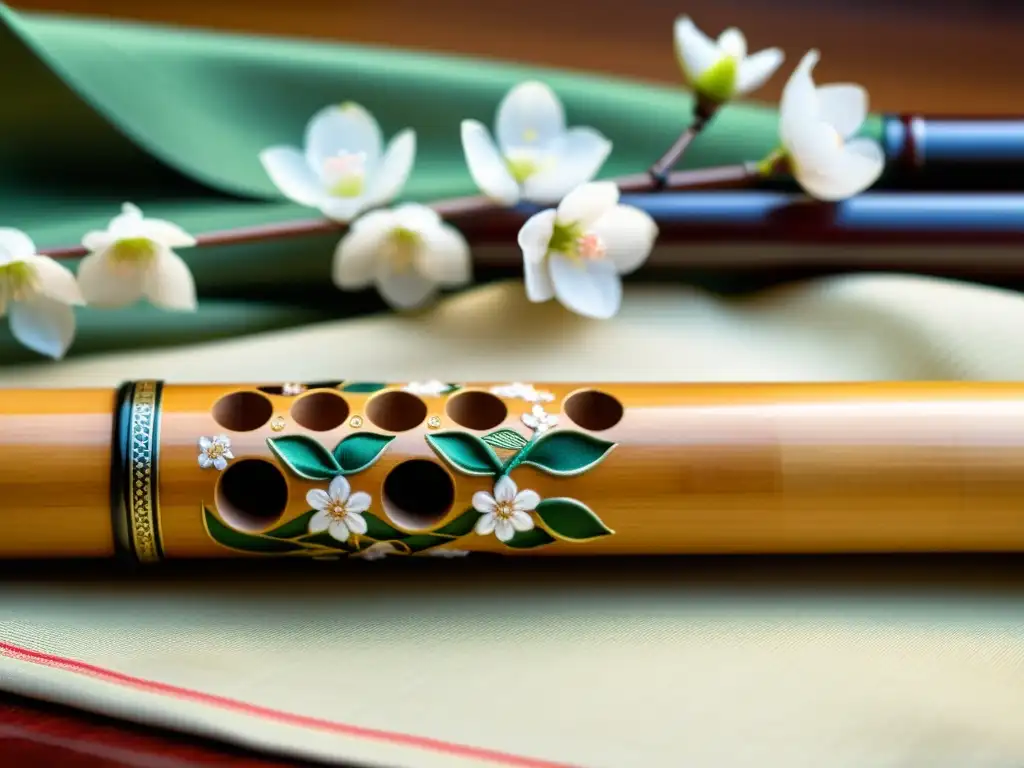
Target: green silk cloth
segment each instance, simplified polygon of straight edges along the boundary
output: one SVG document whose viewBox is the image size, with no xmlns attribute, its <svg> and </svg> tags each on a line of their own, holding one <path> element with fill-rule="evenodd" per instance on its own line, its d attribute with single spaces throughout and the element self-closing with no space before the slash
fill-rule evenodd
<svg viewBox="0 0 1024 768">
<path fill-rule="evenodd" d="M 459 127 L 462 118 L 477 118 L 491 125 L 499 100 L 515 83 L 532 78 L 545 80 L 563 99 L 571 125 L 592 125 L 614 141 L 614 151 L 600 174 L 605 177 L 642 171 L 670 145 L 691 115 L 692 97 L 682 88 L 666 88 L 608 78 L 378 48 L 220 34 L 70 17 L 19 14 L 0 4 L 0 90 L 4 105 L 0 123 L 0 225 L 24 229 L 41 248 L 77 244 L 86 231 L 104 227 L 126 200 L 138 204 L 148 216 L 170 219 L 192 233 L 314 217 L 320 214 L 283 200 L 257 161 L 260 150 L 272 144 L 300 145 L 305 122 L 324 105 L 356 100 L 377 116 L 387 138 L 406 126 L 416 129 L 418 160 L 402 199 L 423 201 L 477 193 L 462 156 Z M 145 305 L 120 310 L 78 309 L 78 335 L 69 355 L 176 344 L 228 337 L 383 310 L 384 306 L 372 291 L 356 294 L 337 291 L 329 279 L 336 234 L 252 244 L 185 249 L 181 253 L 194 271 L 201 305 L 196 313 L 170 313 Z M 758 160 L 777 145 L 776 110 L 741 104 L 727 107 L 694 145 L 682 168 Z M 39 359 L 10 338 L 5 323 L 0 324 L 0 364 Z"/>
</svg>

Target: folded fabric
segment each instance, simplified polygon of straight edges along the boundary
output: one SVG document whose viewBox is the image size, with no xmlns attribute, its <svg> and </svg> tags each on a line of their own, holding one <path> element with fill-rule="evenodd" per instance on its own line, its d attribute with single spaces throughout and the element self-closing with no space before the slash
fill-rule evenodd
<svg viewBox="0 0 1024 768">
<path fill-rule="evenodd" d="M 87 230 L 102 228 L 128 199 L 151 216 L 171 219 L 193 233 L 318 216 L 316 212 L 282 200 L 258 161 L 258 151 L 273 144 L 300 144 L 305 121 L 322 106 L 351 100 L 373 111 L 387 136 L 409 126 L 418 132 L 418 158 L 404 198 L 422 201 L 476 193 L 462 154 L 458 124 L 466 117 L 491 123 L 500 99 L 511 86 L 530 78 L 548 82 L 564 101 L 571 124 L 594 126 L 614 141 L 614 151 L 602 171 L 603 178 L 642 171 L 670 145 L 691 116 L 692 100 L 686 90 L 515 65 L 368 47 L 224 34 L 57 16 L 19 14 L 0 4 L 0 90 L 5 106 L 0 123 L 0 225 L 24 229 L 41 248 L 76 244 Z M 245 245 L 182 250 L 196 277 L 201 307 L 193 318 L 141 309 L 79 312 L 81 327 L 71 355 L 222 337 L 381 310 L 376 297 L 339 293 L 330 283 L 330 261 L 337 238 L 319 236 Z M 739 103 L 725 109 L 688 154 L 683 166 L 706 166 L 760 159 L 777 144 L 776 110 Z M 18 347 L 1 327 L 0 363 L 35 359 L 33 353 Z"/>
</svg>

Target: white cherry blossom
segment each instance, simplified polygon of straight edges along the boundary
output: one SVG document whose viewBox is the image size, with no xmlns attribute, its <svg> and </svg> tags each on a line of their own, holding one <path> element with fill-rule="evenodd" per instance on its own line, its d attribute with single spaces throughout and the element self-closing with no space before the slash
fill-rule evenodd
<svg viewBox="0 0 1024 768">
<path fill-rule="evenodd" d="M 557 415 L 551 414 L 546 411 L 542 405 L 538 403 L 533 405 L 531 412 L 522 415 L 521 420 L 525 425 L 539 434 L 543 433 L 557 425 L 558 421 Z"/>
<path fill-rule="evenodd" d="M 746 39 L 741 31 L 735 28 L 726 29 L 715 41 L 704 34 L 688 16 L 681 16 L 675 23 L 675 44 L 677 56 L 687 80 L 698 94 L 714 104 L 720 104 L 738 96 L 746 95 L 761 87 L 776 71 L 784 60 L 784 53 L 778 48 L 769 48 L 748 56 Z"/>
<path fill-rule="evenodd" d="M 494 533 L 500 541 L 507 542 L 517 533 L 534 529 L 534 521 L 529 513 L 535 509 L 540 502 L 539 494 L 531 490 L 518 491 L 516 484 L 506 474 L 495 483 L 493 495 L 485 491 L 477 491 L 472 498 L 472 507 L 481 514 L 474 529 L 477 534 L 486 535 Z"/>
<path fill-rule="evenodd" d="M 424 305 L 434 297 L 439 287 L 456 287 L 468 283 L 471 278 L 470 248 L 459 231 L 442 220 L 434 210 L 420 204 L 403 204 L 392 209 L 369 212 L 355 221 L 336 249 L 333 270 L 333 281 L 342 290 L 357 290 L 375 284 L 385 300 L 396 309 L 413 309 Z"/>
<path fill-rule="evenodd" d="M 794 178 L 809 195 L 824 201 L 839 201 L 856 195 L 873 185 L 884 169 L 885 159 L 883 150 L 877 142 L 868 138 L 853 138 L 864 122 L 868 112 L 868 95 L 863 87 L 853 84 L 833 84 L 816 87 L 811 74 L 819 58 L 819 51 L 813 50 L 805 55 L 785 86 L 780 105 L 780 137 L 784 154 Z"/>
<path fill-rule="evenodd" d="M 647 213 L 634 207 L 619 204 L 619 188 L 612 182 L 590 182 L 571 191 L 555 209 L 546 210 L 532 216 L 521 228 L 517 239 L 524 255 L 524 275 L 527 297 L 536 303 L 556 298 L 570 310 L 588 317 L 603 319 L 616 315 L 621 303 L 622 288 L 620 276 L 636 270 L 648 257 L 658 233 L 657 225 Z"/>
<path fill-rule="evenodd" d="M 509 384 L 491 387 L 491 393 L 499 397 L 511 399 L 521 399 L 531 403 L 536 402 L 550 402 L 554 400 L 554 394 L 548 391 L 538 390 L 533 386 L 529 384 L 518 382 L 514 382 Z"/>
<path fill-rule="evenodd" d="M 505 205 L 514 205 L 522 199 L 540 204 L 554 204 L 577 186 L 594 178 L 611 152 L 612 143 L 595 129 L 587 127 L 567 128 L 564 107 L 554 91 L 543 82 L 527 81 L 512 88 L 501 102 L 497 111 L 495 133 L 497 143 L 483 124 L 475 120 L 464 120 L 461 125 L 462 144 L 471 176 L 484 194 Z"/>
<path fill-rule="evenodd" d="M 195 246 L 196 240 L 177 225 L 164 220 L 146 218 L 138 207 L 130 203 L 125 203 L 120 214 L 111 220 L 106 230 L 87 232 L 81 243 L 90 253 L 80 263 L 77 276 L 83 295 L 89 304 L 101 307 L 124 307 L 145 298 L 158 307 L 173 310 L 195 310 L 197 301 L 195 283 L 189 267 L 173 249 Z"/>
<path fill-rule="evenodd" d="M 76 327 L 73 306 L 86 303 L 71 271 L 51 258 L 37 254 L 33 241 L 22 231 L 11 228 L 0 228 L 0 317 L 8 316 L 11 333 L 17 341 L 31 350 L 55 359 L 63 357 L 72 343 Z"/>
<path fill-rule="evenodd" d="M 327 490 L 313 489 L 307 493 L 306 502 L 317 512 L 309 520 L 308 530 L 311 534 L 325 531 L 337 541 L 346 542 L 352 534 L 365 534 L 369 528 L 362 514 L 369 509 L 371 502 L 370 494 L 359 491 L 352 494 L 349 482 L 340 474 L 332 480 Z"/>
<path fill-rule="evenodd" d="M 260 159 L 268 175 L 284 196 L 299 204 L 318 209 L 327 217 L 340 222 L 349 222 L 365 210 L 390 203 L 402 191 L 414 165 L 416 150 L 416 136 L 414 130 L 406 129 L 397 134 L 384 151 L 382 130 L 372 114 L 360 105 L 350 102 L 337 106 L 329 106 L 316 113 L 306 126 L 304 151 L 288 146 L 272 146 L 260 152 Z"/>
<path fill-rule="evenodd" d="M 200 437 L 198 442 L 200 450 L 198 457 L 198 464 L 203 469 L 213 468 L 219 471 L 223 470 L 227 467 L 228 461 L 234 458 L 231 448 L 230 439 L 224 435 L 220 435 L 213 437 Z"/>
<path fill-rule="evenodd" d="M 413 394 L 426 397 L 438 397 L 446 394 L 453 389 L 452 385 L 438 380 L 431 380 L 422 382 L 411 382 L 402 389 Z"/>
</svg>

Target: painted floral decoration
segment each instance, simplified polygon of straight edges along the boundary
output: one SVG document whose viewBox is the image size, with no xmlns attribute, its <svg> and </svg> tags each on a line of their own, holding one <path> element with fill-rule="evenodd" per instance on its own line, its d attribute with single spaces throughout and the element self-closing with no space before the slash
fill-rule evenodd
<svg viewBox="0 0 1024 768">
<path fill-rule="evenodd" d="M 554 398 L 554 394 L 546 391 L 538 390 L 532 385 L 519 382 L 515 382 L 505 385 L 493 386 L 490 391 L 496 396 L 509 399 L 521 399 L 527 402 L 536 403 L 551 402 Z"/>
<path fill-rule="evenodd" d="M 200 437 L 198 442 L 200 450 L 198 457 L 198 464 L 203 469 L 215 469 L 222 472 L 234 457 L 232 452 L 230 439 L 224 435 L 219 435 L 214 437 Z"/>
<path fill-rule="evenodd" d="M 404 387 L 403 390 L 420 396 L 429 397 L 438 397 L 451 393 L 455 388 L 452 384 L 436 380 L 430 380 L 422 382 L 411 382 Z"/>
<path fill-rule="evenodd" d="M 309 490 L 305 500 L 317 512 L 309 520 L 308 529 L 309 533 L 321 533 L 326 531 L 331 537 L 341 542 L 347 542 L 352 534 L 365 534 L 368 529 L 367 523 L 362 514 L 370 508 L 371 498 L 369 494 L 361 491 L 352 493 L 348 480 L 340 474 L 332 480 L 327 490 L 317 489 Z"/>
<path fill-rule="evenodd" d="M 539 434 L 543 433 L 557 425 L 558 421 L 557 415 L 548 413 L 542 405 L 538 403 L 533 405 L 531 411 L 522 415 L 521 419 L 525 425 Z"/>
<path fill-rule="evenodd" d="M 538 494 L 531 490 L 518 491 L 516 484 L 506 475 L 502 475 L 495 484 L 493 495 L 485 491 L 478 491 L 473 496 L 472 505 L 481 515 L 474 528 L 476 534 L 487 535 L 493 533 L 502 543 L 512 539 L 516 532 L 525 532 L 534 529 L 534 522 L 530 514 L 537 507 L 541 500 Z"/>
</svg>

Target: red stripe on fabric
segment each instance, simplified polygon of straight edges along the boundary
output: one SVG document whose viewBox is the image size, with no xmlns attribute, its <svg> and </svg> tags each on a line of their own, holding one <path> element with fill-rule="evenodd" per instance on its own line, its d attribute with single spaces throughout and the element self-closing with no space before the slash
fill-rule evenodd
<svg viewBox="0 0 1024 768">
<path fill-rule="evenodd" d="M 329 721 L 272 709 L 224 697 L 132 676 L 72 659 L 24 648 L 0 641 L 0 654 L 11 658 L 80 674 L 120 685 L 218 707 L 295 726 L 327 731 L 352 737 L 404 746 L 523 768 L 574 768 L 568 764 L 527 757 L 425 737 Z"/>
</svg>

